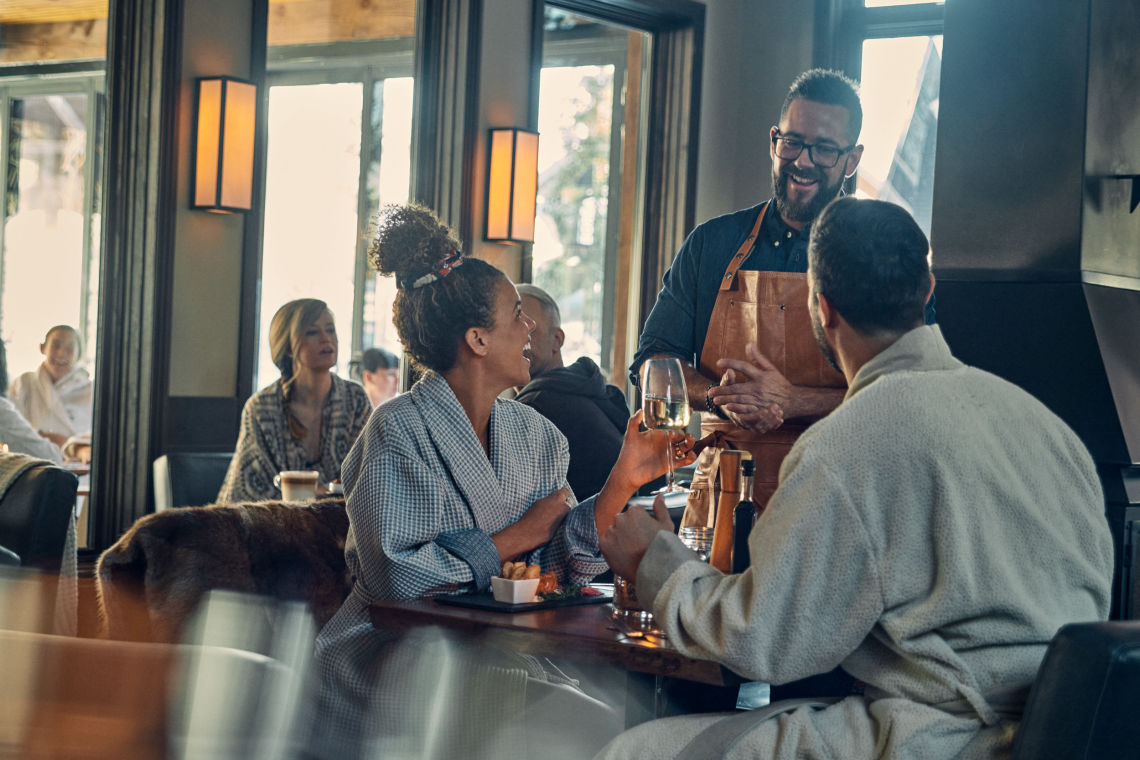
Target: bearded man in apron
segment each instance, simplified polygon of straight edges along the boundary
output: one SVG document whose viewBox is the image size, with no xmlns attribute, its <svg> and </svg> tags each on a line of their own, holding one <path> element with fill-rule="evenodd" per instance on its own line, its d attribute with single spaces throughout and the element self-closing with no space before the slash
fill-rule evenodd
<svg viewBox="0 0 1140 760">
<path fill-rule="evenodd" d="M 662 289 L 646 323 L 630 371 L 636 385 L 640 364 L 653 356 L 673 356 L 682 359 L 691 407 L 702 412 L 702 440 L 723 447 L 748 450 L 756 463 L 752 499 L 761 509 L 776 488 L 780 464 L 805 428 L 837 407 L 847 390 L 843 375 L 828 365 L 815 341 L 807 309 L 807 246 L 810 224 L 828 203 L 840 195 L 844 181 L 855 173 L 864 149 L 857 143 L 863 111 L 854 82 L 837 72 L 813 69 L 796 78 L 782 106 L 778 125 L 769 130 L 774 198 L 757 206 L 708 220 L 690 234 L 664 277 Z M 698 462 L 698 470 L 710 472 L 714 448 L 709 447 Z M 933 298 L 927 308 L 926 323 L 933 323 Z"/>
</svg>

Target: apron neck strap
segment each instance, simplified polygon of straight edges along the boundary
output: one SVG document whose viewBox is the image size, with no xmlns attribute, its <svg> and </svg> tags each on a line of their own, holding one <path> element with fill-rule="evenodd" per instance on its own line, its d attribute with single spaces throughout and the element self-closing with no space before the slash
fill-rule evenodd
<svg viewBox="0 0 1140 760">
<path fill-rule="evenodd" d="M 766 202 L 761 208 L 749 234 L 744 240 L 731 260 L 720 283 L 719 290 L 724 291 L 730 290 L 734 283 L 736 273 L 747 259 L 752 250 L 770 202 Z"/>
</svg>

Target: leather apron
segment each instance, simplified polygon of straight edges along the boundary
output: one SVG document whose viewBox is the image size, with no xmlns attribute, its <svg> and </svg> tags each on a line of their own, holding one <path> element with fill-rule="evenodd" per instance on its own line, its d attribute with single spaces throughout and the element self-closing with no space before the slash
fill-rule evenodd
<svg viewBox="0 0 1140 760">
<path fill-rule="evenodd" d="M 808 307 L 807 275 L 803 273 L 760 271 L 739 271 L 752 252 L 770 201 L 762 207 L 748 236 L 732 258 L 720 283 L 700 359 L 700 371 L 708 377 L 719 378 L 723 374 L 715 363 L 722 358 L 747 360 L 746 346 L 751 341 L 792 384 L 813 387 L 846 388 L 845 377 L 827 364 L 813 333 Z M 777 486 L 780 465 L 799 436 L 814 419 L 799 418 L 767 433 L 760 434 L 745 430 L 708 412 L 701 414 L 701 437 L 720 432 L 717 438 L 730 447 L 749 451 L 756 464 L 753 485 L 753 501 L 762 509 Z"/>
</svg>

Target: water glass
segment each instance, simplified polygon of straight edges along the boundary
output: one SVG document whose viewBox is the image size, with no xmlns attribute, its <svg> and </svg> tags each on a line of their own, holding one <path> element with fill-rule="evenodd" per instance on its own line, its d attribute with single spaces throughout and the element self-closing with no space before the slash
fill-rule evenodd
<svg viewBox="0 0 1140 760">
<path fill-rule="evenodd" d="M 696 552 L 700 561 L 707 563 L 710 557 L 713 539 L 713 529 L 709 527 L 696 527 L 682 526 L 679 531 L 678 536 L 684 545 Z"/>
<path fill-rule="evenodd" d="M 614 574 L 613 618 L 622 623 L 629 629 L 646 633 L 661 634 L 655 623 L 653 613 L 642 605 L 638 598 L 633 581 Z"/>
</svg>

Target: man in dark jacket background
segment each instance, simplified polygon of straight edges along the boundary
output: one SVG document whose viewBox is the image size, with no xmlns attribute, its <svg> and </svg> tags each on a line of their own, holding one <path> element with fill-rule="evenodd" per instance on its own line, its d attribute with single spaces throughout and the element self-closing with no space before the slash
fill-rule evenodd
<svg viewBox="0 0 1140 760">
<path fill-rule="evenodd" d="M 624 393 L 615 386 L 607 384 L 597 364 L 588 357 L 582 357 L 569 366 L 564 366 L 561 350 L 565 339 L 560 323 L 560 313 L 557 303 L 542 289 L 530 284 L 519 284 L 517 288 L 522 300 L 523 311 L 537 323 L 530 337 L 530 382 L 518 391 L 516 400 L 532 407 L 552 421 L 568 440 L 570 453 L 568 482 L 576 497 L 580 500 L 599 492 L 618 456 L 629 412 Z"/>
</svg>

